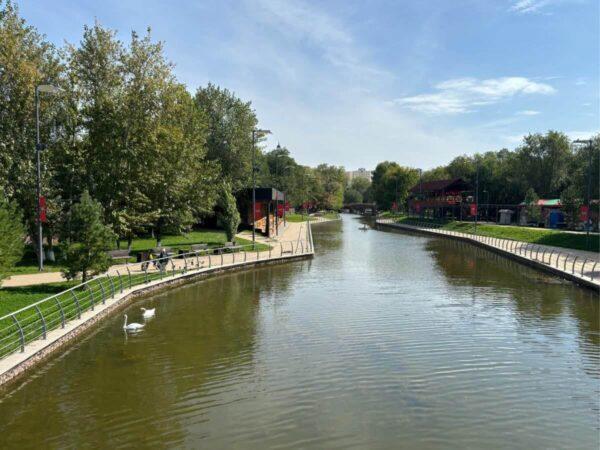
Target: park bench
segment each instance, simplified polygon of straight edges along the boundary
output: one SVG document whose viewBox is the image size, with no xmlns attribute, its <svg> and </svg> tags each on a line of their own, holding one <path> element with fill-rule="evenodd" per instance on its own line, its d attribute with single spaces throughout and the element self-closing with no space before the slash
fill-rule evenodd
<svg viewBox="0 0 600 450">
<path fill-rule="evenodd" d="M 218 254 L 230 252 L 233 252 L 240 248 L 240 247 L 235 244 L 235 242 L 225 242 L 225 244 L 220 248 L 216 249 L 216 253 Z"/>
<path fill-rule="evenodd" d="M 208 244 L 192 244 L 190 248 L 191 251 L 193 252 L 197 252 L 204 251 L 208 250 Z"/>
<path fill-rule="evenodd" d="M 124 250 L 114 250 L 107 252 L 109 257 L 114 260 L 119 260 L 124 259 L 126 260 L 130 258 L 130 251 L 131 250 L 128 249 Z"/>
</svg>

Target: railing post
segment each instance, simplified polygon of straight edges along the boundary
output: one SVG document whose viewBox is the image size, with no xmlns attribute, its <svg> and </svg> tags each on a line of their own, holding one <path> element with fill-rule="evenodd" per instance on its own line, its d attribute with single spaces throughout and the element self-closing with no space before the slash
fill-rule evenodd
<svg viewBox="0 0 600 450">
<path fill-rule="evenodd" d="M 220 253 L 221 261 L 221 267 L 223 267 L 224 263 L 224 258 L 223 253 L 224 255 L 224 249 L 222 249 Z"/>
<path fill-rule="evenodd" d="M 575 270 L 575 264 L 578 258 L 578 256 L 576 256 L 573 261 L 572 266 L 572 274 L 574 274 Z"/>
<path fill-rule="evenodd" d="M 20 341 L 21 353 L 23 353 L 25 348 L 24 332 L 19 322 L 14 314 L 11 316 L 17 327 L 19 332 L 20 337 Z"/>
<path fill-rule="evenodd" d="M 126 265 L 127 272 L 128 272 L 129 287 L 131 290 L 132 286 L 132 279 L 130 270 L 128 265 Z"/>
<path fill-rule="evenodd" d="M 257 262 L 260 258 L 259 252 L 257 249 L 256 252 Z"/>
<path fill-rule="evenodd" d="M 109 276 L 108 273 L 106 275 L 109 280 L 111 288 L 111 298 L 114 298 L 115 294 L 115 290 L 114 283 L 112 279 L 113 278 Z"/>
<path fill-rule="evenodd" d="M 70 291 L 75 302 L 77 307 L 78 314 L 77 316 L 79 320 L 81 317 L 81 309 L 79 301 L 76 295 L 72 289 L 71 291 Z"/>
<path fill-rule="evenodd" d="M 37 305 L 36 304 L 35 308 L 42 322 L 42 339 L 46 340 L 46 322 L 44 317 L 41 311 Z"/>
<path fill-rule="evenodd" d="M 98 284 L 100 285 L 102 298 L 102 303 L 105 304 L 106 300 L 105 290 L 104 289 L 103 285 L 101 281 L 101 278 L 98 278 Z"/>
<path fill-rule="evenodd" d="M 581 272 L 581 277 L 583 277 L 584 276 L 584 272 L 585 266 L 588 260 L 587 261 L 587 257 L 583 262 Z"/>
<path fill-rule="evenodd" d="M 200 269 L 199 253 L 200 252 L 196 251 L 196 256 L 197 268 Z"/>
<path fill-rule="evenodd" d="M 147 265 L 144 269 L 144 282 L 147 283 L 149 282 L 148 277 L 148 267 Z"/>
<path fill-rule="evenodd" d="M 172 258 L 170 261 L 172 265 L 172 275 L 174 278 L 176 274 L 176 270 L 175 266 L 174 261 Z"/>
<path fill-rule="evenodd" d="M 184 254 L 184 273 L 187 273 L 188 272 L 188 268 L 187 259 Z"/>
<path fill-rule="evenodd" d="M 120 288 L 120 293 L 123 293 L 123 283 L 121 275 L 119 271 L 117 270 L 116 272 L 119 280 Z"/>
<path fill-rule="evenodd" d="M 563 267 L 563 271 L 567 272 L 566 271 L 566 266 L 568 259 L 568 254 L 565 258 L 564 264 Z"/>
<path fill-rule="evenodd" d="M 269 259 L 271 259 L 272 250 L 272 246 L 269 246 Z"/>
<path fill-rule="evenodd" d="M 593 268 L 592 266 L 591 278 L 592 282 L 594 279 L 596 266 L 598 263 L 598 261 L 595 261 Z"/>
<path fill-rule="evenodd" d="M 247 260 L 247 252 L 248 251 L 244 250 L 244 264 Z"/>
<path fill-rule="evenodd" d="M 89 285 L 90 284 L 86 285 L 86 289 L 89 291 L 90 295 L 91 306 L 91 310 L 94 311 L 94 299 L 93 292 Z"/>
<path fill-rule="evenodd" d="M 208 254 L 209 266 L 210 269 L 212 266 L 211 256 L 212 255 Z"/>
<path fill-rule="evenodd" d="M 65 326 L 65 318 L 64 311 L 60 302 L 58 299 L 58 297 L 56 297 L 55 300 L 59 308 L 61 316 L 61 328 L 64 328 Z"/>
</svg>

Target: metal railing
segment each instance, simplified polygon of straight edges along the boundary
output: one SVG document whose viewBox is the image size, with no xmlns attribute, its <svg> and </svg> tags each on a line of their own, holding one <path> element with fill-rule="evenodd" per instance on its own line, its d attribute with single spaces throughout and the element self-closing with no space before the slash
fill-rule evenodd
<svg viewBox="0 0 600 450">
<path fill-rule="evenodd" d="M 404 220 L 402 225 L 440 234 L 467 239 L 540 263 L 569 274 L 598 283 L 600 275 L 596 270 L 599 264 L 598 258 L 594 259 L 542 245 L 509 239 L 460 232 L 441 228 L 444 224 L 431 222 L 424 222 L 416 220 Z M 395 219 L 382 218 L 377 219 L 377 223 L 388 224 L 393 224 L 397 223 Z"/>
<path fill-rule="evenodd" d="M 38 301 L 28 306 L 0 317 L 0 359 L 17 351 L 24 352 L 27 345 L 38 339 L 46 339 L 49 332 L 59 328 L 65 328 L 72 320 L 81 319 L 83 313 L 94 310 L 100 305 L 104 305 L 118 295 L 158 280 L 171 279 L 199 270 L 312 253 L 313 247 L 310 226 L 307 226 L 305 239 L 294 241 L 286 241 L 278 242 L 267 250 L 256 250 L 252 244 L 230 247 L 225 247 L 197 250 L 147 261 L 111 267 L 108 272 L 56 294 Z"/>
</svg>

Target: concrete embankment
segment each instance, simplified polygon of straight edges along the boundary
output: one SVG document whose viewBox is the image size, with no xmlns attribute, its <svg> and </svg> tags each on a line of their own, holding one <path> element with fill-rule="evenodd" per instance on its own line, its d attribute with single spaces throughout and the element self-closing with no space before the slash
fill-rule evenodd
<svg viewBox="0 0 600 450">
<path fill-rule="evenodd" d="M 412 225 L 396 223 L 389 219 L 377 219 L 376 224 L 381 227 L 409 231 L 464 241 L 487 249 L 524 264 L 572 281 L 584 287 L 598 291 L 600 287 L 600 257 L 598 253 L 580 251 L 534 244 L 518 241 L 469 234 L 429 227 L 427 224 L 417 225 Z"/>
</svg>

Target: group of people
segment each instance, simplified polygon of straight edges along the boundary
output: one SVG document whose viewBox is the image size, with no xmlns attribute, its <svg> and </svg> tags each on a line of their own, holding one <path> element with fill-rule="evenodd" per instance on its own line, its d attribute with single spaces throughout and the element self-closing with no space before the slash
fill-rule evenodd
<svg viewBox="0 0 600 450">
<path fill-rule="evenodd" d="M 147 260 L 142 265 L 142 270 L 146 270 L 151 262 L 159 271 L 163 271 L 165 269 L 169 259 L 168 257 L 169 255 L 165 248 L 161 247 L 159 252 L 157 256 L 151 252 L 148 253 Z"/>
</svg>

